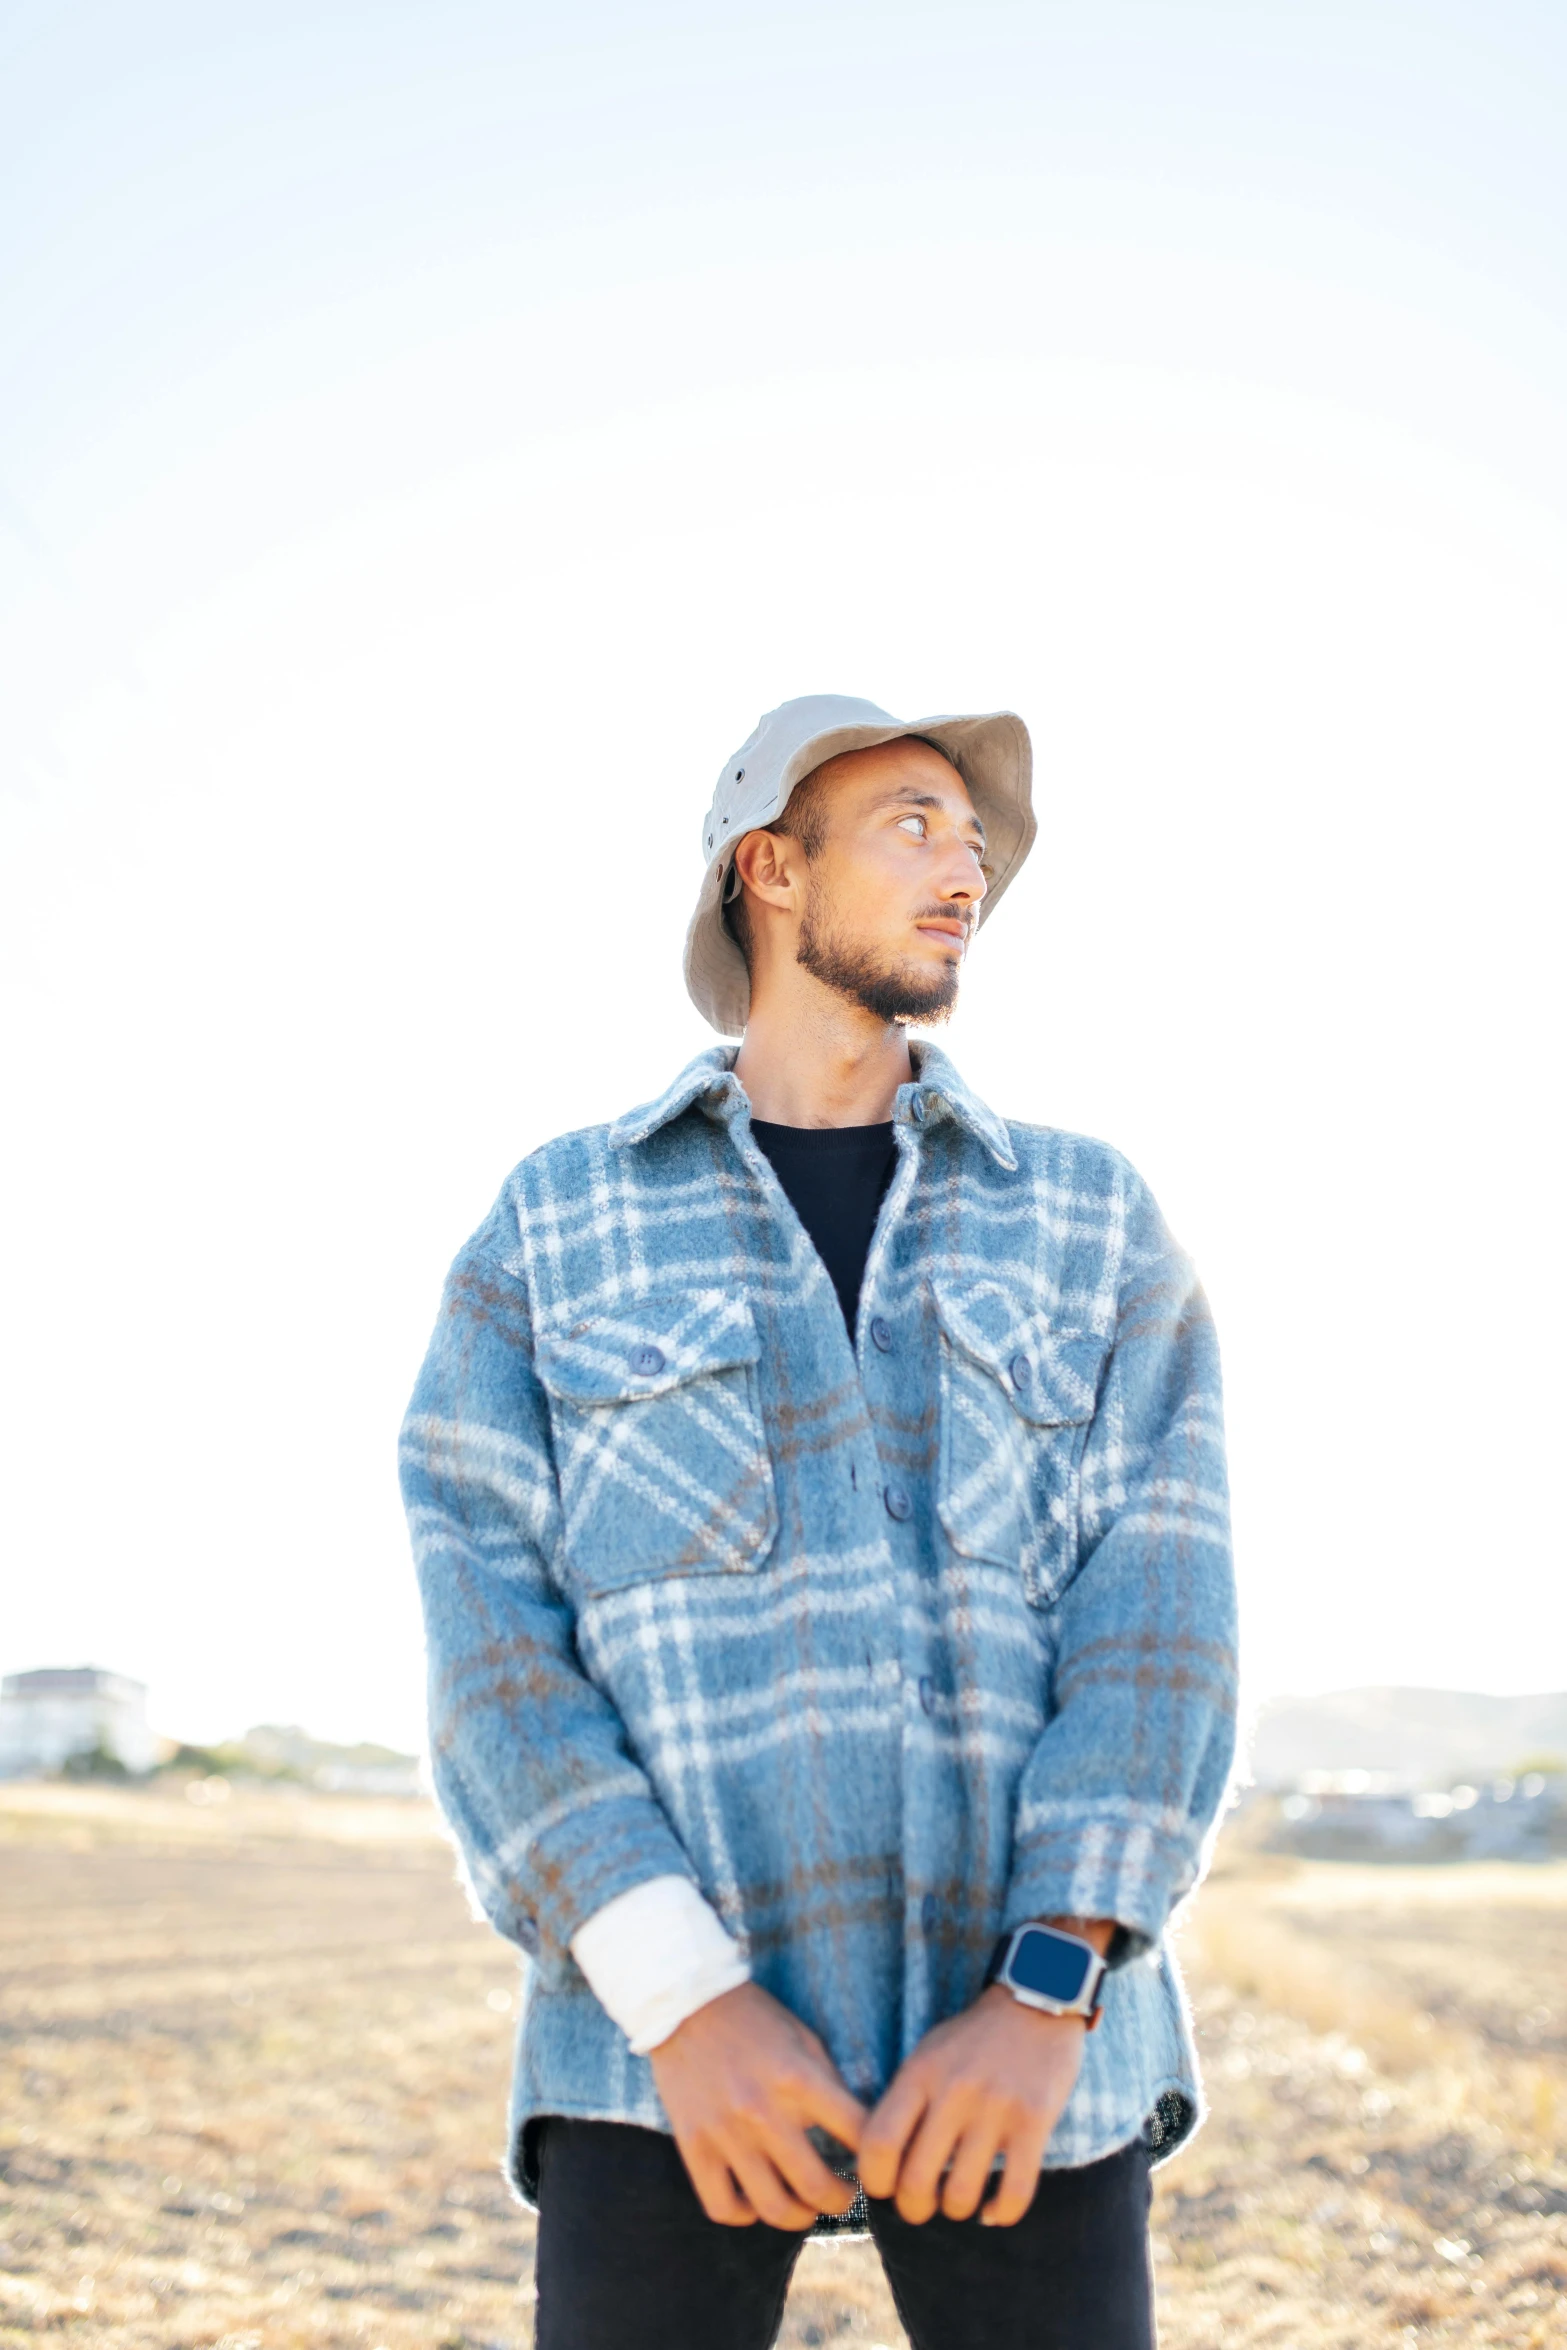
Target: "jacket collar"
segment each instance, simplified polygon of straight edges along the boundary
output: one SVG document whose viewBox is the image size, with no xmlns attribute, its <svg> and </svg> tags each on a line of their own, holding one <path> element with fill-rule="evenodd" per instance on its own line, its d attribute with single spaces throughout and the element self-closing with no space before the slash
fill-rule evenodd
<svg viewBox="0 0 1567 2350">
<path fill-rule="evenodd" d="M 948 1115 L 980 1141 L 1003 1168 L 1013 1172 L 1018 1164 L 1005 1122 L 968 1088 L 947 1056 L 937 1047 L 921 1040 L 910 1040 L 915 1079 L 897 1089 L 893 1112 L 895 1121 L 919 1128 Z M 748 1100 L 733 1070 L 739 1047 L 725 1044 L 710 1048 L 693 1059 L 657 1098 L 625 1113 L 609 1129 L 609 1141 L 615 1148 L 639 1145 L 695 1104 L 727 1125 L 750 1110 Z"/>
<path fill-rule="evenodd" d="M 726 1120 L 736 1114 L 745 1101 L 743 1090 L 731 1073 L 738 1046 L 715 1046 L 696 1056 L 658 1097 L 623 1114 L 610 1126 L 608 1140 L 615 1148 L 642 1143 L 701 1098 L 705 1108 Z"/>
</svg>

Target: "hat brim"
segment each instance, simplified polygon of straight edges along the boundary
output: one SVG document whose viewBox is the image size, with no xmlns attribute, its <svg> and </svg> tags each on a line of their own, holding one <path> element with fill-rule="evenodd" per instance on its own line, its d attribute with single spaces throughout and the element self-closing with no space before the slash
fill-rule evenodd
<svg viewBox="0 0 1567 2350">
<path fill-rule="evenodd" d="M 781 814 L 796 784 L 832 757 L 911 736 L 928 737 L 950 755 L 963 778 L 986 833 L 987 890 L 980 907 L 980 925 L 988 919 L 1028 854 L 1038 829 L 1031 799 L 1032 759 L 1028 730 L 1016 713 L 1004 712 L 975 716 L 945 715 L 903 723 L 839 725 L 811 738 L 794 752 L 787 765 L 777 813 Z M 722 904 L 739 835 L 724 844 L 709 862 L 685 942 L 684 971 L 690 997 L 715 1030 L 728 1037 L 742 1035 L 750 1014 L 750 986 L 744 958 L 723 920 Z"/>
</svg>

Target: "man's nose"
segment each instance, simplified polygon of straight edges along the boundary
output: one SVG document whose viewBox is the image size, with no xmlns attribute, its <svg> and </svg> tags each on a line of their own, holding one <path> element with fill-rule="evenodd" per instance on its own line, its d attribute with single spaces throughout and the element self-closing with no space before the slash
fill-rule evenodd
<svg viewBox="0 0 1567 2350">
<path fill-rule="evenodd" d="M 986 894 L 988 885 L 980 862 L 979 853 L 965 843 L 955 849 L 943 880 L 942 893 L 948 900 L 969 902 L 977 906 Z"/>
</svg>

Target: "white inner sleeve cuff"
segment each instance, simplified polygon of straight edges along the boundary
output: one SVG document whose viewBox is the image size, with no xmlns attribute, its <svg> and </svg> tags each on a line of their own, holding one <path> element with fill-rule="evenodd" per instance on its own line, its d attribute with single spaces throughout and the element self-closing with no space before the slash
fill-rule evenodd
<svg viewBox="0 0 1567 2350">
<path fill-rule="evenodd" d="M 585 1921 L 571 1940 L 571 1952 L 599 2002 L 628 2038 L 632 2052 L 641 2056 L 657 2046 L 700 2007 L 751 1978 L 748 1964 L 715 1912 L 688 1878 L 667 1874 L 645 1882 L 616 1897 Z"/>
</svg>

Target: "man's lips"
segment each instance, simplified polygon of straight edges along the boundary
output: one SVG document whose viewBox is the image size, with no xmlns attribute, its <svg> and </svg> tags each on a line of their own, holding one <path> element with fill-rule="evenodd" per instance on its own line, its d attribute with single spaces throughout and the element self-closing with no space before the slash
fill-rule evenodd
<svg viewBox="0 0 1567 2350">
<path fill-rule="evenodd" d="M 968 937 L 967 926 L 957 922 L 926 921 L 917 923 L 916 927 L 925 935 L 951 943 L 961 952 L 965 948 Z"/>
</svg>

